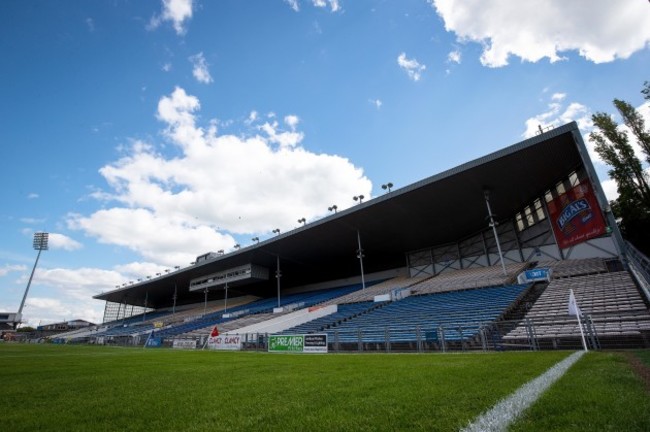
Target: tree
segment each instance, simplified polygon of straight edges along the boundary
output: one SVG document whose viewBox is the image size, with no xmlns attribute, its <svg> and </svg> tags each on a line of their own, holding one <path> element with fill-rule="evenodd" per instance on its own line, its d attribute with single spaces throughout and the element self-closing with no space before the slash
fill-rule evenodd
<svg viewBox="0 0 650 432">
<path fill-rule="evenodd" d="M 589 139 L 596 144 L 595 149 L 600 156 L 611 168 L 607 173 L 616 181 L 619 196 L 616 200 L 610 203 L 615 215 L 621 220 L 620 227 L 623 235 L 636 246 L 647 254 L 650 253 L 650 187 L 648 176 L 644 170 L 642 163 L 635 154 L 626 131 L 620 130 L 618 125 L 609 114 L 598 112 L 591 117 L 597 129 L 589 135 Z M 628 103 L 618 99 L 614 99 L 613 103 L 621 116 L 624 124 L 628 127 L 639 144 L 645 156 L 647 162 L 650 163 L 650 132 L 646 130 L 644 120 L 640 113 Z M 650 83 L 646 82 L 642 91 L 646 99 L 650 100 Z"/>
</svg>

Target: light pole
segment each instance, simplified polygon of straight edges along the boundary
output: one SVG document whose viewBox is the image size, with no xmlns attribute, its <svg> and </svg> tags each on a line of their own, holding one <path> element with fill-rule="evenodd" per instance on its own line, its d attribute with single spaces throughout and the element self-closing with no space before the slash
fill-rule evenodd
<svg viewBox="0 0 650 432">
<path fill-rule="evenodd" d="M 258 245 L 260 240 L 259 238 L 260 237 L 255 237 L 251 239 L 253 241 L 257 243 Z"/>
<path fill-rule="evenodd" d="M 335 215 L 337 212 L 338 206 L 335 204 L 329 207 L 328 208 L 329 212 L 334 211 Z"/>
<path fill-rule="evenodd" d="M 35 263 L 29 278 L 27 286 L 18 311 L 14 325 L 14 329 L 16 328 L 18 323 L 22 321 L 22 313 L 29 290 L 40 256 L 41 252 L 44 250 L 48 250 L 48 245 L 49 233 L 43 232 L 36 232 L 33 237 L 33 248 L 38 251 Z"/>
<path fill-rule="evenodd" d="M 364 198 L 365 198 L 365 196 L 361 194 L 362 195 L 354 196 L 353 198 L 355 201 L 359 201 L 359 205 L 360 204 L 362 203 Z"/>
<path fill-rule="evenodd" d="M 233 247 L 233 248 L 238 250 L 239 248 L 240 250 L 241 245 L 239 244 L 235 244 Z"/>
<path fill-rule="evenodd" d="M 298 219 L 298 223 L 302 223 L 304 227 L 306 224 L 306 220 L 303 216 L 302 218 Z"/>
<path fill-rule="evenodd" d="M 277 228 L 273 230 L 272 231 L 272 232 L 278 235 L 279 235 L 281 231 L 279 230 L 281 229 Z"/>
<path fill-rule="evenodd" d="M 387 192 L 391 192 L 391 189 L 394 185 L 390 182 L 387 183 L 382 185 L 382 189 L 387 190 Z"/>
<path fill-rule="evenodd" d="M 507 273 L 498 236 L 496 227 L 498 224 L 494 219 L 491 208 L 490 203 L 490 191 L 487 189 L 484 190 L 484 195 L 487 208 L 489 221 L 490 221 L 489 226 L 492 227 L 498 251 L 499 256 L 501 263 L 504 276 L 507 276 Z"/>
</svg>

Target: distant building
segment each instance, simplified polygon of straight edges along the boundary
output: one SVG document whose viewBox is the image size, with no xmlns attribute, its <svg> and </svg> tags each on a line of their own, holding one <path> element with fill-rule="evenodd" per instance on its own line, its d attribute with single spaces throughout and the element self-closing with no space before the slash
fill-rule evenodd
<svg viewBox="0 0 650 432">
<path fill-rule="evenodd" d="M 93 326 L 96 324 L 83 320 L 73 320 L 71 321 L 66 321 L 57 323 L 49 324 L 38 326 L 37 330 L 47 332 L 59 332 L 76 330 L 87 327 Z"/>
</svg>

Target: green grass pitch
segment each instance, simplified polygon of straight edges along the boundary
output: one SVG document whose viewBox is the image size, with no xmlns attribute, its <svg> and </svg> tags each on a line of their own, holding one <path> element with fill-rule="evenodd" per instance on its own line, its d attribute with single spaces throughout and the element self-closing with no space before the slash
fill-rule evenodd
<svg viewBox="0 0 650 432">
<path fill-rule="evenodd" d="M 568 352 L 439 354 L 350 354 L 304 355 L 71 346 L 0 344 L 0 431 L 365 431 L 455 431 L 569 354 Z M 650 397 L 642 382 L 634 375 L 621 353 L 588 353 L 512 426 L 511 430 L 616 431 L 650 431 Z"/>
</svg>

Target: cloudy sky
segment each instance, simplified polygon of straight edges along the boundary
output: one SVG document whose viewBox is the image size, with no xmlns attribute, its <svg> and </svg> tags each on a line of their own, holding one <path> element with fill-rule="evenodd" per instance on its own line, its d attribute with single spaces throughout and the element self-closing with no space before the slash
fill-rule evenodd
<svg viewBox="0 0 650 432">
<path fill-rule="evenodd" d="M 598 111 L 612 112 L 612 98 L 622 98 L 648 112 L 640 91 L 650 69 L 650 3 L 646 0 L 590 1 L 536 0 L 516 1 L 488 0 L 166 0 L 160 1 L 8 0 L 0 2 L 0 174 L 2 182 L 0 216 L 0 311 L 17 311 L 36 255 L 31 243 L 34 231 L 50 231 L 50 250 L 42 255 L 24 314 L 30 325 L 74 318 L 101 321 L 104 304 L 91 299 L 92 295 L 177 265 L 186 267 L 198 254 L 250 244 L 253 237 L 267 238 L 273 229 L 291 230 L 302 216 L 309 221 L 328 215 L 327 206 L 349 207 L 354 195 L 377 196 L 385 182 L 403 186 L 534 135 L 537 129 L 577 120 L 585 135 L 591 130 L 590 115 Z M 610 197 L 616 196 L 603 164 L 595 162 Z"/>
</svg>

